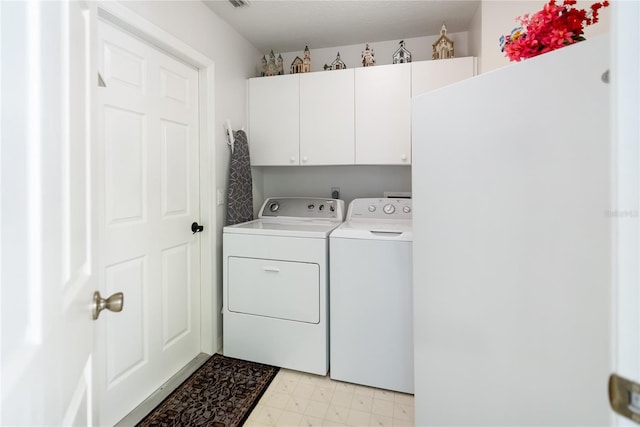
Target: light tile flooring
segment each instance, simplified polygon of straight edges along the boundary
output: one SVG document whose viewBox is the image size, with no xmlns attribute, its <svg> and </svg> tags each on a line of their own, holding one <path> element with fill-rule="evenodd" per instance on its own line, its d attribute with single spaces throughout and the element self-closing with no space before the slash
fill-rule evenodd
<svg viewBox="0 0 640 427">
<path fill-rule="evenodd" d="M 329 378 L 285 369 L 281 369 L 245 423 L 244 427 L 255 427 L 276 426 L 280 427 L 299 426 L 305 427 L 328 426 L 351 426 L 410 427 L 414 426 L 414 399 L 413 395 L 378 389 L 333 380 Z"/>
</svg>

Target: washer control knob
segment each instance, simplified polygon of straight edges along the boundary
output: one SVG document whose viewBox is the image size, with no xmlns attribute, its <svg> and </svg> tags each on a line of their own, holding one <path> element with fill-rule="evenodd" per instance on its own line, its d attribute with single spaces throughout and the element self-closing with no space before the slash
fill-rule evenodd
<svg viewBox="0 0 640 427">
<path fill-rule="evenodd" d="M 383 209 L 384 213 L 389 214 L 393 214 L 395 211 L 395 206 L 391 204 L 388 204 L 383 207 Z"/>
<path fill-rule="evenodd" d="M 313 204 L 309 204 L 308 207 L 309 210 L 313 210 L 315 207 L 315 205 Z"/>
<path fill-rule="evenodd" d="M 404 213 L 410 213 L 411 211 L 411 207 L 408 206 L 404 206 L 402 210 L 403 210 Z"/>
<path fill-rule="evenodd" d="M 280 207 L 278 202 L 271 202 L 269 205 L 269 210 L 272 212 L 277 212 L 279 208 Z"/>
<path fill-rule="evenodd" d="M 374 205 L 369 205 L 368 210 L 370 212 L 374 212 L 376 210 L 376 206 Z"/>
<path fill-rule="evenodd" d="M 324 210 L 325 206 L 326 205 L 321 204 L 323 205 L 319 205 L 319 210 L 322 211 Z"/>
</svg>

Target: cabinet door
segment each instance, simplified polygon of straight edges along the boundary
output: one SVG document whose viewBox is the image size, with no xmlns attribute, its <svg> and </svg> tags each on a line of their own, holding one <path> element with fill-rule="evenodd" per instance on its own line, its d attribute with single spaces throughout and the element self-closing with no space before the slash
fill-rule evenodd
<svg viewBox="0 0 640 427">
<path fill-rule="evenodd" d="M 354 164 L 355 155 L 354 150 L 354 69 L 309 73 L 300 75 L 300 165 L 335 165 Z"/>
<path fill-rule="evenodd" d="M 440 60 L 423 61 L 412 63 L 412 97 L 422 94 L 427 92 L 471 77 L 475 75 L 476 61 L 475 57 L 465 57 Z"/>
<path fill-rule="evenodd" d="M 249 80 L 249 137 L 251 165 L 299 165 L 299 75 L 290 75 L 256 78 Z"/>
<path fill-rule="evenodd" d="M 361 68 L 355 69 L 355 112 L 356 134 L 356 164 L 411 164 L 411 63 Z"/>
</svg>

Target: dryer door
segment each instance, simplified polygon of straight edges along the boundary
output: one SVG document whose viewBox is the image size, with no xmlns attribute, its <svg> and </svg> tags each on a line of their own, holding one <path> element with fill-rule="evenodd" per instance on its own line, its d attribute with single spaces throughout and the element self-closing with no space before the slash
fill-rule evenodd
<svg viewBox="0 0 640 427">
<path fill-rule="evenodd" d="M 320 320 L 320 269 L 318 264 L 253 258 L 228 257 L 228 311 L 317 324 Z"/>
</svg>

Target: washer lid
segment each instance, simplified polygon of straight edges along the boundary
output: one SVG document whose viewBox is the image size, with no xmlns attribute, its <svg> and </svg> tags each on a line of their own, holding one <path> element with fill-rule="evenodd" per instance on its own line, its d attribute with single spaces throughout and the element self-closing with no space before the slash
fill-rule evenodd
<svg viewBox="0 0 640 427">
<path fill-rule="evenodd" d="M 318 238 L 327 238 L 330 232 L 343 223 L 335 221 L 313 219 L 301 220 L 283 220 L 267 219 L 263 218 L 239 224 L 224 227 L 222 232 L 226 233 L 260 235 L 297 237 Z"/>
<path fill-rule="evenodd" d="M 331 233 L 331 238 L 345 238 L 374 240 L 413 241 L 412 226 L 412 220 L 389 220 L 353 219 L 345 222 Z"/>
</svg>

